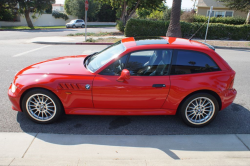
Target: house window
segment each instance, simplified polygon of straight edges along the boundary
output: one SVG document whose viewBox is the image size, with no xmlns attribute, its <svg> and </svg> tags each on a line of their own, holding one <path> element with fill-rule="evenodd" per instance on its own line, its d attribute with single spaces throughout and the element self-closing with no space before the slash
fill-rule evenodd
<svg viewBox="0 0 250 166">
<path fill-rule="evenodd" d="M 233 11 L 226 11 L 226 13 L 225 17 L 233 17 Z"/>
<path fill-rule="evenodd" d="M 233 17 L 233 11 L 225 11 L 213 10 L 211 14 L 211 17 Z M 208 17 L 210 13 L 210 12 L 208 9 L 207 14 Z"/>
</svg>

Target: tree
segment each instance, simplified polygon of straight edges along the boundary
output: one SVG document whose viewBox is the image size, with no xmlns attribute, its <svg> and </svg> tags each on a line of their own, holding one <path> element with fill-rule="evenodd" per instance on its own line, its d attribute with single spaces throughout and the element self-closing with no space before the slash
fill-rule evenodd
<svg viewBox="0 0 250 166">
<path fill-rule="evenodd" d="M 248 12 L 248 16 L 247 17 L 246 22 L 248 25 L 250 13 L 250 0 L 221 0 L 221 2 L 224 2 L 225 6 L 229 7 L 227 8 L 238 10 L 244 12 Z"/>
<path fill-rule="evenodd" d="M 220 0 L 220 2 L 224 2 L 225 6 L 229 7 L 227 8 L 238 10 L 244 12 L 248 12 L 250 9 L 250 0 Z"/>
<path fill-rule="evenodd" d="M 85 15 L 85 0 L 65 0 L 65 3 L 64 8 L 67 14 L 77 16 L 79 18 L 84 19 Z M 88 19 L 89 21 L 93 21 L 97 20 L 97 17 L 96 17 L 99 11 L 101 6 L 99 2 L 92 0 L 87 1 L 89 2 L 88 15 L 87 13 Z"/>
<path fill-rule="evenodd" d="M 163 16 L 164 11 L 169 7 L 165 6 L 165 4 L 163 1 L 158 7 L 154 8 L 140 8 L 136 10 L 136 14 L 140 17 L 139 18 L 145 19 L 149 17 L 152 17 L 154 15 L 159 15 L 157 14 L 162 13 L 162 18 Z"/>
<path fill-rule="evenodd" d="M 132 16 L 136 11 L 136 9 L 142 9 L 140 8 L 151 9 L 156 9 L 162 2 L 162 0 L 101 0 L 102 2 L 110 4 L 113 8 L 117 8 L 118 11 L 119 9 L 120 17 L 120 21 L 124 22 L 123 23 L 124 26 L 129 18 L 130 19 Z"/>
<path fill-rule="evenodd" d="M 103 6 L 102 4 L 100 10 L 97 15 L 98 19 L 98 21 L 105 22 L 115 22 L 116 20 L 116 10 L 114 10 L 111 8 L 113 7 L 107 4 L 103 4 Z"/>
<path fill-rule="evenodd" d="M 34 27 L 29 15 L 31 13 L 33 13 L 33 16 L 31 17 L 35 18 L 35 14 L 43 14 L 45 10 L 50 8 L 53 3 L 55 3 L 55 0 L 16 0 L 17 3 L 18 1 L 19 7 L 18 13 L 19 11 L 19 13 L 24 15 L 26 19 L 27 25 L 32 29 L 34 29 Z"/>
<path fill-rule="evenodd" d="M 17 3 L 15 2 L 14 2 L 7 0 L 1 0 L 0 3 L 0 20 L 3 21 L 9 21 L 13 19 L 14 17 L 13 13 L 13 9 L 15 8 Z"/>
<path fill-rule="evenodd" d="M 173 37 L 182 37 L 181 32 L 180 20 L 181 8 L 181 4 L 182 0 L 173 0 L 171 14 L 171 18 L 169 26 L 167 31 L 166 36 Z"/>
</svg>

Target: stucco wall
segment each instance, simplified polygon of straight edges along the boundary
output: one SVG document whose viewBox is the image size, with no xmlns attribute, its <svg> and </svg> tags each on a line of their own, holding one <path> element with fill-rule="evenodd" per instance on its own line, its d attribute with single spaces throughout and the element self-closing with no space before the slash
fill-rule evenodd
<svg viewBox="0 0 250 166">
<path fill-rule="evenodd" d="M 59 19 L 54 18 L 51 14 L 47 14 L 37 15 L 37 19 L 33 19 L 32 18 L 31 15 L 33 14 L 30 14 L 30 17 L 34 26 L 57 26 L 64 25 L 72 19 L 77 19 L 76 17 L 70 16 L 69 15 L 69 20 Z M 4 21 L 0 21 L 0 25 L 3 26 L 27 26 L 27 24 L 26 20 L 24 16 L 20 16 L 20 22 L 14 22 Z"/>
<path fill-rule="evenodd" d="M 37 17 L 39 18 L 36 19 L 32 19 L 31 14 L 30 17 L 32 20 L 34 26 L 62 26 L 66 24 L 68 22 L 73 19 L 77 19 L 77 17 L 71 16 L 69 16 L 69 19 L 65 21 L 64 19 L 58 19 L 54 18 L 51 14 L 44 14 Z M 20 22 L 14 22 L 4 21 L 0 21 L 0 26 L 27 26 L 27 24 L 26 20 L 24 16 L 20 16 Z M 88 25 L 114 25 L 117 23 L 111 22 L 89 22 Z"/>
<path fill-rule="evenodd" d="M 205 15 L 206 17 L 207 13 L 207 10 L 211 10 L 210 9 L 209 7 L 198 7 L 197 14 L 200 15 Z M 247 13 L 242 12 L 238 11 L 234 11 L 234 12 L 233 17 L 241 17 L 246 18 L 247 17 Z M 213 10 L 229 11 L 233 11 L 234 10 L 231 10 L 227 8 L 213 8 Z"/>
</svg>

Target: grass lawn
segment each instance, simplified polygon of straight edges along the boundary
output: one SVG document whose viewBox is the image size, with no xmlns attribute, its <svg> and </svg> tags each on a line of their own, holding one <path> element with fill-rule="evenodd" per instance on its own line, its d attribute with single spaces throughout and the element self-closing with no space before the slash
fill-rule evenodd
<svg viewBox="0 0 250 166">
<path fill-rule="evenodd" d="M 90 38 L 86 40 L 86 42 L 97 43 L 116 43 L 118 41 L 122 40 L 123 38 L 110 37 L 108 38 L 100 38 L 96 39 Z"/>
<path fill-rule="evenodd" d="M 123 33 L 119 32 L 103 32 L 95 33 L 89 32 L 88 31 L 87 36 L 111 36 L 124 35 Z M 85 33 L 77 33 L 73 34 L 71 33 L 66 36 L 85 36 Z"/>
<path fill-rule="evenodd" d="M 0 29 L 7 30 L 17 30 L 28 29 L 32 29 L 27 26 L 14 26 L 16 27 L 10 26 L 2 26 Z M 67 28 L 64 26 L 36 26 L 33 28 L 38 29 L 56 29 Z M 86 27 L 91 28 L 106 27 L 115 27 L 115 25 L 89 25 Z"/>
</svg>

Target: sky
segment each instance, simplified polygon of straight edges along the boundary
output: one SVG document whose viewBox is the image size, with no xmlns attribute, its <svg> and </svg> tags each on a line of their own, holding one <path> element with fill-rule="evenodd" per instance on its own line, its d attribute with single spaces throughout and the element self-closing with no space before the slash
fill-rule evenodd
<svg viewBox="0 0 250 166">
<path fill-rule="evenodd" d="M 190 0 L 182 0 L 182 4 L 181 8 L 184 9 L 191 9 L 193 6 L 194 2 Z M 167 6 L 169 7 L 173 6 L 172 5 L 173 0 L 166 0 L 167 2 Z"/>
<path fill-rule="evenodd" d="M 190 0 L 182 0 L 182 7 L 180 8 L 185 9 L 190 9 L 194 6 L 193 5 L 194 2 Z M 172 1 L 174 0 L 166 0 L 167 2 L 167 6 L 170 7 L 172 6 Z M 56 0 L 56 4 L 64 4 L 64 1 L 66 0 Z"/>
</svg>

